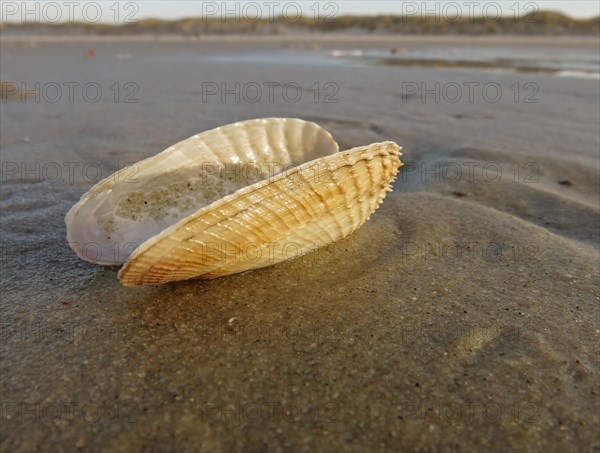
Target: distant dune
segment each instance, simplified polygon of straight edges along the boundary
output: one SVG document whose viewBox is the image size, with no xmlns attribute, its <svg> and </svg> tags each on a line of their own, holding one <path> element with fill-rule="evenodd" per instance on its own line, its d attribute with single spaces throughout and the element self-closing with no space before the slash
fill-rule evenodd
<svg viewBox="0 0 600 453">
<path fill-rule="evenodd" d="M 57 24 L 35 23 L 8 23 L 0 24 L 1 34 L 11 35 L 18 34 L 50 35 L 55 34 L 81 35 L 92 34 L 97 35 L 168 34 L 177 35 L 198 36 L 206 34 L 254 34 L 259 35 L 320 32 L 334 33 L 339 32 L 349 33 L 437 35 L 437 34 L 470 35 L 600 35 L 600 17 L 589 19 L 575 19 L 556 12 L 545 11 L 533 13 L 526 16 L 494 19 L 484 17 L 455 19 L 442 17 L 406 17 L 390 15 L 374 16 L 343 16 L 331 19 L 317 21 L 307 17 L 292 22 L 283 17 L 278 17 L 272 20 L 240 21 L 200 18 L 186 18 L 172 21 L 156 19 L 144 19 L 133 23 L 120 25 L 84 23 L 80 22 Z"/>
</svg>

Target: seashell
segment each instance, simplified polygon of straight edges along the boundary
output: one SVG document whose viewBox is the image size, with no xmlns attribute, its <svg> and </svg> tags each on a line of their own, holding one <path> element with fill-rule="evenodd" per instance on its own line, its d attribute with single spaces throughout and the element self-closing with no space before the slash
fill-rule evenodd
<svg viewBox="0 0 600 453">
<path fill-rule="evenodd" d="M 314 123 L 296 119 L 272 118 L 239 122 L 208 131 L 185 140 L 152 157 L 137 163 L 135 181 L 123 181 L 128 169 L 124 169 L 94 186 L 66 215 L 67 237 L 72 248 L 82 258 L 98 264 L 125 264 L 119 273 L 120 282 L 127 286 L 162 283 L 193 278 L 209 279 L 268 266 L 305 253 L 348 236 L 365 222 L 381 203 L 401 164 L 398 144 L 389 141 L 354 148 L 341 152 L 329 133 Z M 257 168 L 252 178 L 242 172 L 232 174 L 231 165 Z M 91 254 L 89 244 L 95 244 Z"/>
</svg>

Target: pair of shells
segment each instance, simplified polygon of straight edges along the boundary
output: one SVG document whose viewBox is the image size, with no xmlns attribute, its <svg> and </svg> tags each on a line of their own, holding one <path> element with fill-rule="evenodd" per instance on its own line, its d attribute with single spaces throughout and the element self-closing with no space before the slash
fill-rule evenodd
<svg viewBox="0 0 600 453">
<path fill-rule="evenodd" d="M 400 147 L 393 142 L 376 143 L 339 152 L 337 144 L 328 132 L 316 124 L 298 119 L 270 118 L 238 122 L 201 133 L 178 143 L 158 154 L 117 172 L 92 187 L 66 215 L 67 238 L 72 249 L 84 260 L 101 265 L 124 265 L 118 274 L 121 283 L 127 286 L 162 283 L 193 278 L 209 279 L 272 265 L 348 236 L 363 224 L 377 208 L 391 186 L 400 165 Z"/>
</svg>

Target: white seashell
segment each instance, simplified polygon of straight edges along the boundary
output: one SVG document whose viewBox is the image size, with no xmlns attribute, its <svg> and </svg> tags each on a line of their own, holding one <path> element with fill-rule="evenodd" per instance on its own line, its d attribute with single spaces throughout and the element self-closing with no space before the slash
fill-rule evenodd
<svg viewBox="0 0 600 453">
<path fill-rule="evenodd" d="M 201 208 L 241 188 L 279 173 L 283 170 L 323 156 L 338 152 L 338 146 L 329 133 L 316 124 L 298 119 L 270 118 L 245 121 L 216 128 L 183 140 L 160 153 L 119 171 L 93 186 L 66 215 L 67 239 L 72 248 L 82 259 L 96 264 L 109 265 L 123 264 L 135 248 L 151 237 Z"/>
<path fill-rule="evenodd" d="M 84 259 L 101 264 L 118 264 L 123 257 L 129 259 L 119 273 L 119 278 L 125 286 L 162 283 L 193 278 L 213 278 L 272 265 L 346 237 L 362 225 L 381 203 L 401 164 L 398 144 L 391 142 L 377 143 L 340 152 L 330 135 L 316 124 L 296 119 L 273 119 L 240 122 L 208 131 L 184 141 L 153 157 L 140 162 L 135 184 L 119 181 L 119 172 L 94 186 L 67 214 L 67 235 L 73 249 Z M 232 178 L 214 176 L 212 166 L 208 176 L 206 162 L 219 168 L 229 164 L 267 164 L 273 171 L 256 173 L 256 182 L 237 174 Z M 86 257 L 86 244 L 96 240 L 102 254 L 119 251 L 120 257 Z M 115 242 L 115 237 L 129 240 L 136 249 L 133 253 Z M 192 197 L 178 187 L 187 187 L 191 180 Z"/>
</svg>

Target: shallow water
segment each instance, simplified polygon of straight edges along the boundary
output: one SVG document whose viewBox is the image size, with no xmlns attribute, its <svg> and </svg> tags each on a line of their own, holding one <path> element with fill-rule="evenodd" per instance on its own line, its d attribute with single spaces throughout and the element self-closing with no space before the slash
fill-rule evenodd
<svg viewBox="0 0 600 453">
<path fill-rule="evenodd" d="M 378 64 L 419 67 L 443 67 L 451 68 L 455 67 L 473 70 L 515 71 L 529 73 L 535 73 L 539 72 L 566 77 L 600 79 L 600 57 L 591 49 L 580 49 L 574 52 L 557 51 L 553 49 L 502 47 L 485 48 L 451 47 L 419 49 L 395 48 L 380 50 L 334 50 L 330 53 L 334 58 L 348 63 L 353 62 L 357 64 Z"/>
</svg>

